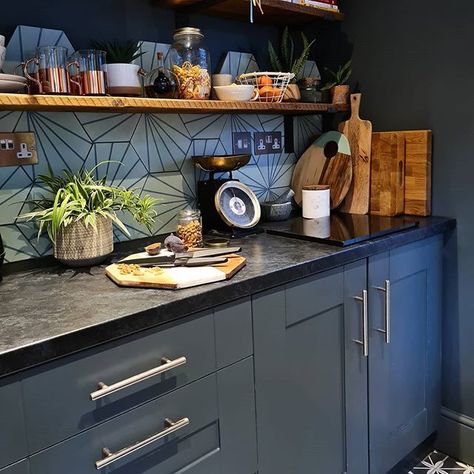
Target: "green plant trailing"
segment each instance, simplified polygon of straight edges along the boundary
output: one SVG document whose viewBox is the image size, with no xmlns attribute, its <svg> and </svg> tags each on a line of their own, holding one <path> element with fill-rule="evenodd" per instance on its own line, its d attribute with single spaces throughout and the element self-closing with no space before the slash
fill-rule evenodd
<svg viewBox="0 0 474 474">
<path fill-rule="evenodd" d="M 39 199 L 27 201 L 34 210 L 19 217 L 29 220 L 35 219 L 39 225 L 38 238 L 45 229 L 54 244 L 59 231 L 76 221 L 83 221 L 86 227 L 91 226 L 96 229 L 96 219 L 101 216 L 113 221 L 126 235 L 130 235 L 127 229 L 118 216 L 117 212 L 125 211 L 131 214 L 136 221 L 151 230 L 157 215 L 155 208 L 157 200 L 148 195 L 141 197 L 133 190 L 115 186 L 107 185 L 105 178 L 95 179 L 94 172 L 100 166 L 108 162 L 102 162 L 90 170 L 81 169 L 77 174 L 64 170 L 61 175 L 54 175 L 50 167 L 47 174 L 38 176 L 37 180 L 50 194 Z"/>
<path fill-rule="evenodd" d="M 346 85 L 352 73 L 351 65 L 352 61 L 350 59 L 347 63 L 339 67 L 337 71 L 335 72 L 325 67 L 325 71 L 329 74 L 330 78 L 328 82 L 321 90 L 328 90 L 338 85 Z"/>
<path fill-rule="evenodd" d="M 303 69 L 305 62 L 308 58 L 313 44 L 314 44 L 315 40 L 309 42 L 305 34 L 301 31 L 302 51 L 295 59 L 295 43 L 291 35 L 290 35 L 288 27 L 285 27 L 282 35 L 280 47 L 280 57 L 277 53 L 275 48 L 271 42 L 268 43 L 268 49 L 270 64 L 273 71 L 278 72 L 290 72 L 295 74 L 294 82 Z"/>
<path fill-rule="evenodd" d="M 92 48 L 107 52 L 106 61 L 108 64 L 119 63 L 131 63 L 136 59 L 142 56 L 146 52 L 140 52 L 141 43 L 138 43 L 132 40 L 120 42 L 118 41 L 93 41 L 91 44 Z"/>
</svg>

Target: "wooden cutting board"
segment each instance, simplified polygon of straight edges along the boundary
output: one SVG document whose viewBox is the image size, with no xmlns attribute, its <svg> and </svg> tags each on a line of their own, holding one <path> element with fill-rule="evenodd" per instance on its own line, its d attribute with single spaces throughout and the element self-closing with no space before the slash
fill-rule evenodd
<svg viewBox="0 0 474 474">
<path fill-rule="evenodd" d="M 328 160 L 340 153 L 350 154 L 349 142 L 345 136 L 338 132 L 333 131 L 321 135 L 301 156 L 298 161 L 293 172 L 291 184 L 291 189 L 295 192 L 294 200 L 300 207 L 302 202 L 302 190 L 304 186 L 315 185 L 320 184 L 320 179 L 325 170 Z"/>
<path fill-rule="evenodd" d="M 361 94 L 351 94 L 351 116 L 349 120 L 340 124 L 339 131 L 343 133 L 348 138 L 351 151 L 353 171 L 352 184 L 340 209 L 342 212 L 358 214 L 367 214 L 369 211 L 370 187 L 370 170 L 372 127 L 371 122 L 361 119 L 359 114 L 361 98 Z"/>
<path fill-rule="evenodd" d="M 403 131 L 406 145 L 405 166 L 405 201 L 404 210 L 405 214 L 421 216 L 427 216 L 431 215 L 431 210 L 432 164 L 432 130 L 418 130 L 416 131 Z"/>
<path fill-rule="evenodd" d="M 320 184 L 330 185 L 330 206 L 332 210 L 340 206 L 349 191 L 353 177 L 353 170 L 351 156 L 346 154 L 338 153 L 336 156 L 328 160 L 327 166 L 320 179 Z"/>
<path fill-rule="evenodd" d="M 394 216 L 404 213 L 404 200 L 405 184 L 404 180 L 405 168 L 405 135 L 401 132 L 374 132 L 372 136 L 371 177 L 370 204 L 370 213 L 382 216 Z"/>
<path fill-rule="evenodd" d="M 227 280 L 233 276 L 242 268 L 246 265 L 246 259 L 240 255 L 232 254 L 228 256 L 228 262 L 212 266 L 198 267 L 177 267 L 163 268 L 161 273 L 156 273 L 145 268 L 141 269 L 141 275 L 125 274 L 121 274 L 118 264 L 113 264 L 106 267 L 105 271 L 106 275 L 114 281 L 118 286 L 162 289 L 182 289 L 209 283 Z M 136 254 L 137 258 L 141 254 Z"/>
</svg>

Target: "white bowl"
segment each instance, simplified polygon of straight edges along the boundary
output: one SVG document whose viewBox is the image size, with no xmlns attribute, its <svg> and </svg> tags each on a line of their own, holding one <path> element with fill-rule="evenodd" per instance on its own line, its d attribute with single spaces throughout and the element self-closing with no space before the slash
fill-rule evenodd
<svg viewBox="0 0 474 474">
<path fill-rule="evenodd" d="M 249 101 L 253 99 L 255 95 L 255 90 L 254 86 L 250 85 L 239 85 L 233 84 L 226 86 L 215 86 L 214 89 L 216 93 L 218 99 L 222 101 L 229 101 L 236 102 Z"/>
<path fill-rule="evenodd" d="M 0 46 L 0 69 L 2 69 L 3 64 L 5 60 L 6 52 L 6 48 L 4 46 Z"/>
<path fill-rule="evenodd" d="M 224 86 L 231 85 L 233 82 L 233 76 L 230 74 L 215 74 L 211 76 L 212 81 L 212 85 L 216 87 L 217 86 Z"/>
</svg>

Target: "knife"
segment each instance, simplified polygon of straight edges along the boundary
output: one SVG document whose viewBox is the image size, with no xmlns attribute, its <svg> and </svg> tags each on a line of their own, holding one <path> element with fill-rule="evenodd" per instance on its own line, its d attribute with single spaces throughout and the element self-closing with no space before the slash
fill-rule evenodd
<svg viewBox="0 0 474 474">
<path fill-rule="evenodd" d="M 168 255 L 144 256 L 138 256 L 134 258 L 126 258 L 119 261 L 118 263 L 156 266 L 203 266 L 226 262 L 227 258 L 221 256 L 240 251 L 241 247 L 227 247 L 229 248 L 199 250 L 188 252 L 174 254 L 170 252 Z"/>
</svg>

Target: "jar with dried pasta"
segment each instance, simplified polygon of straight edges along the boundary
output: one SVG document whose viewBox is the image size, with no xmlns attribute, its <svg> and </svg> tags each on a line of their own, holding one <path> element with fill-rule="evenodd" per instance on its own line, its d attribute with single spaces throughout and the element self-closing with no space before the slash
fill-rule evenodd
<svg viewBox="0 0 474 474">
<path fill-rule="evenodd" d="M 173 37 L 173 44 L 170 50 L 171 70 L 177 80 L 178 88 L 177 94 L 179 99 L 198 100 L 208 99 L 211 91 L 210 60 L 209 52 L 204 43 L 204 36 L 198 28 L 187 27 L 176 30 Z"/>
<path fill-rule="evenodd" d="M 178 214 L 178 221 L 176 234 L 188 248 L 203 247 L 202 224 L 201 214 L 199 210 L 189 209 L 181 210 Z"/>
</svg>

